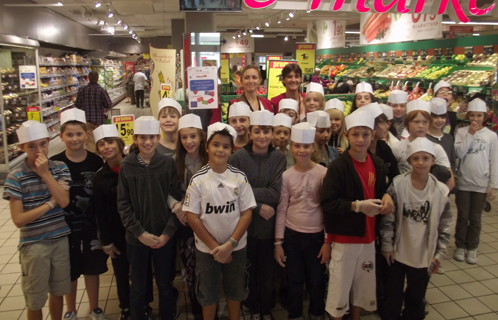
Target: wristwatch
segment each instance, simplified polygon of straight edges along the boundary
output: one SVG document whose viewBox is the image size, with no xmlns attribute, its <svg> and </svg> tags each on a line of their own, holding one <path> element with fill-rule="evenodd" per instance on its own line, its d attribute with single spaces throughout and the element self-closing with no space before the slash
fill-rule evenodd
<svg viewBox="0 0 498 320">
<path fill-rule="evenodd" d="M 237 247 L 239 243 L 239 242 L 232 238 L 229 238 L 227 242 L 231 243 L 234 249 L 237 248 Z"/>
</svg>

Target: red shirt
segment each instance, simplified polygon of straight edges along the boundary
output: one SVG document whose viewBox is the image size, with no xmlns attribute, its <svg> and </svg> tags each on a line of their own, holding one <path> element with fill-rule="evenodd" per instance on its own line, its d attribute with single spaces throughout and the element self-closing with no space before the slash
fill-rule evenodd
<svg viewBox="0 0 498 320">
<path fill-rule="evenodd" d="M 360 162 L 351 157 L 355 168 L 359 176 L 362 183 L 363 191 L 364 195 L 364 199 L 375 199 L 375 190 L 376 174 L 375 167 L 373 161 L 368 153 L 366 162 Z M 375 216 L 371 217 L 365 215 L 366 219 L 366 225 L 365 234 L 363 238 L 351 236 L 333 235 L 331 240 L 334 242 L 343 243 L 348 243 L 367 244 L 373 242 L 375 239 L 375 228 L 376 220 Z"/>
<path fill-rule="evenodd" d="M 115 167 L 110 169 L 112 170 L 112 171 L 119 174 L 120 166 L 120 164 Z"/>
<path fill-rule="evenodd" d="M 282 99 L 286 98 L 286 94 L 284 93 L 281 94 L 272 98 L 271 101 L 271 102 L 273 105 L 274 114 L 277 114 L 279 111 L 279 103 Z M 304 93 L 300 93 L 303 99 L 304 99 L 306 94 Z M 299 100 L 298 102 L 300 102 Z"/>
<path fill-rule="evenodd" d="M 210 121 L 210 125 L 216 122 L 222 122 L 221 118 L 222 114 L 221 109 L 221 104 L 219 104 L 217 109 L 211 109 L 211 113 L 212 115 Z M 267 99 L 259 97 L 258 96 L 258 100 L 262 103 L 261 104 L 264 108 L 265 109 L 271 112 L 273 112 L 273 106 L 271 101 Z M 233 104 L 235 102 L 240 102 L 239 98 L 234 99 L 229 101 L 229 105 Z"/>
</svg>

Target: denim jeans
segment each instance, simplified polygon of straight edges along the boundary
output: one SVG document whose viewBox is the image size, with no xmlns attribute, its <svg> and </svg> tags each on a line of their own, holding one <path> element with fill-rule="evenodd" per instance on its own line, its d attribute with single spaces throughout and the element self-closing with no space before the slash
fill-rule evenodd
<svg viewBox="0 0 498 320">
<path fill-rule="evenodd" d="M 246 301 L 249 307 L 251 314 L 256 314 L 267 315 L 271 314 L 271 310 L 273 305 L 273 291 L 274 287 L 273 278 L 275 265 L 274 254 L 274 240 L 272 239 L 262 240 L 251 237 L 247 237 L 247 258 L 251 264 L 249 268 L 249 295 Z"/>
<path fill-rule="evenodd" d="M 168 241 L 164 246 L 158 249 L 152 249 L 146 246 L 138 246 L 127 243 L 127 248 L 131 271 L 130 306 L 131 318 L 135 320 L 145 319 L 144 306 L 146 302 L 147 286 L 147 271 L 149 266 L 151 256 L 154 267 L 156 284 L 158 288 L 159 298 L 160 320 L 170 320 L 174 319 L 176 308 L 178 294 L 177 290 L 173 287 L 173 272 L 171 269 L 173 266 L 172 260 L 176 258 L 173 256 L 175 241 Z"/>
<path fill-rule="evenodd" d="M 309 313 L 314 316 L 323 316 L 325 309 L 325 272 L 326 268 L 325 264 L 320 264 L 320 259 L 317 257 L 324 242 L 324 232 L 312 233 L 302 233 L 286 228 L 284 236 L 284 251 L 287 258 L 285 263 L 288 281 L 288 305 L 289 318 L 298 318 L 302 316 L 303 306 L 303 285 L 306 281 L 307 288 L 310 298 Z"/>
</svg>

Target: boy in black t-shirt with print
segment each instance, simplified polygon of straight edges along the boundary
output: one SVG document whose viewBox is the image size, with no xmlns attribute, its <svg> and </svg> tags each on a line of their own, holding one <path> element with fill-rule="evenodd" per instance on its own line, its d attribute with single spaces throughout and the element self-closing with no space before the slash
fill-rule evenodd
<svg viewBox="0 0 498 320">
<path fill-rule="evenodd" d="M 69 237 L 70 249 L 71 281 L 71 292 L 65 296 L 67 308 L 64 319 L 73 320 L 77 318 L 76 302 L 77 280 L 83 273 L 91 311 L 90 316 L 91 320 L 102 320 L 106 319 L 101 308 L 98 307 L 99 275 L 107 272 L 107 255 L 103 252 L 102 247 L 97 235 L 97 228 L 94 211 L 92 207 L 93 187 L 93 178 L 95 174 L 103 165 L 102 159 L 98 156 L 85 150 L 85 143 L 88 138 L 84 111 L 77 109 L 71 109 L 61 113 L 61 124 L 60 137 L 67 147 L 65 151 L 52 157 L 51 160 L 57 160 L 66 163 L 71 174 L 72 181 L 70 185 L 70 203 L 64 210 L 67 222 L 71 229 L 71 233 Z"/>
</svg>

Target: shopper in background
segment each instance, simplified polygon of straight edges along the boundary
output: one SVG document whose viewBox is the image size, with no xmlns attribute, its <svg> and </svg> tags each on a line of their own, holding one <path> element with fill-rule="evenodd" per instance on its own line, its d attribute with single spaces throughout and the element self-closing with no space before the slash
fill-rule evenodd
<svg viewBox="0 0 498 320">
<path fill-rule="evenodd" d="M 250 113 L 250 120 L 251 124 L 249 133 L 250 141 L 242 148 L 233 153 L 229 161 L 230 165 L 244 172 L 252 188 L 257 206 L 252 211 L 252 220 L 247 232 L 247 257 L 251 265 L 249 269 L 249 295 L 246 301 L 249 307 L 251 315 L 251 320 L 273 320 L 271 310 L 274 303 L 273 294 L 274 278 L 273 243 L 275 228 L 275 212 L 280 196 L 282 174 L 285 170 L 287 162 L 284 154 L 272 146 L 273 134 L 273 113 L 265 110 Z"/>
<path fill-rule="evenodd" d="M 408 94 L 406 91 L 398 90 L 394 90 L 390 92 L 387 103 L 393 110 L 393 121 L 389 131 L 390 135 L 389 140 L 396 137 L 396 141 L 402 139 L 404 132 L 406 132 L 404 122 L 406 115 L 406 108 L 408 100 Z"/>
<path fill-rule="evenodd" d="M 324 111 L 328 113 L 330 118 L 331 130 L 331 136 L 329 140 L 328 145 L 334 147 L 341 155 L 348 147 L 348 142 L 344 134 L 345 130 L 345 126 L 344 107 L 343 103 L 338 99 L 334 98 L 326 102 L 325 106 Z"/>
<path fill-rule="evenodd" d="M 271 101 L 273 105 L 275 114 L 279 112 L 279 104 L 280 100 L 287 98 L 294 99 L 299 103 L 297 115 L 304 113 L 304 101 L 305 93 L 299 92 L 299 90 L 302 80 L 302 71 L 298 64 L 291 63 L 288 64 L 282 69 L 281 80 L 283 84 L 286 89 L 286 92 L 272 98 Z"/>
<path fill-rule="evenodd" d="M 69 250 L 67 235 L 71 232 L 64 218 L 63 210 L 69 203 L 69 185 L 71 178 L 69 170 L 63 162 L 48 160 L 49 135 L 46 124 L 30 120 L 23 123 L 16 132 L 19 140 L 18 147 L 27 154 L 26 160 L 16 167 L 7 175 L 4 186 L 3 199 L 8 200 L 12 221 L 20 230 L 19 251 L 20 268 L 22 272 L 21 279 L 21 288 L 24 296 L 28 320 L 39 320 L 44 319 L 42 309 L 46 303 L 48 294 L 50 318 L 54 320 L 61 320 L 63 309 L 63 296 L 69 293 L 71 289 L 70 279 Z M 9 315 L 1 318 L 11 318 Z"/>
<path fill-rule="evenodd" d="M 118 210 L 120 214 L 122 223 L 126 230 L 127 252 L 129 257 L 131 286 L 130 301 L 131 319 L 144 319 L 144 306 L 146 306 L 147 282 L 147 271 L 152 260 L 155 273 L 155 279 L 159 294 L 159 312 L 161 320 L 171 320 L 176 318 L 178 311 L 177 306 L 178 292 L 173 285 L 174 263 L 175 257 L 174 241 L 170 241 L 176 234 L 178 221 L 174 213 L 181 211 L 181 196 L 176 167 L 171 157 L 160 154 L 156 150 L 160 136 L 160 125 L 158 120 L 151 116 L 143 116 L 134 121 L 134 145 L 128 156 L 121 162 L 118 181 Z"/>
<path fill-rule="evenodd" d="M 320 77 L 321 68 L 315 68 L 315 72 L 313 76 L 312 77 L 310 82 L 318 83 L 319 84 L 323 86 L 327 85 L 330 81 L 329 80 L 325 80 Z"/>
<path fill-rule="evenodd" d="M 138 67 L 138 70 L 135 74 L 133 78 L 134 84 L 135 97 L 137 107 L 142 108 L 144 108 L 144 92 L 145 82 L 148 81 L 146 76 L 142 71 L 142 67 Z"/>
<path fill-rule="evenodd" d="M 353 87 L 353 82 L 350 80 L 345 81 L 347 82 L 339 81 L 336 85 L 333 89 L 332 88 L 331 94 L 349 94 L 353 92 L 352 85 Z"/>
<path fill-rule="evenodd" d="M 106 319 L 99 305 L 99 275 L 107 272 L 107 255 L 103 252 L 101 243 L 98 237 L 98 232 L 94 200 L 93 179 L 95 174 L 103 165 L 102 158 L 84 148 L 87 137 L 87 129 L 84 111 L 77 109 L 69 109 L 61 113 L 61 119 L 60 138 L 66 147 L 65 151 L 53 156 L 51 160 L 64 162 L 68 166 L 72 181 L 69 185 L 70 204 L 64 208 L 66 220 L 71 229 L 69 237 L 71 276 L 71 292 L 65 296 L 67 311 L 63 319 L 75 320 L 77 316 L 76 304 L 78 280 L 83 274 L 90 308 L 90 319 L 95 320 L 102 320 Z"/>
<path fill-rule="evenodd" d="M 470 125 L 457 130 L 455 141 L 455 152 L 460 161 L 460 176 L 458 182 L 458 190 L 455 197 L 456 206 L 458 211 L 455 234 L 456 249 L 454 253 L 454 259 L 458 261 L 465 261 L 470 264 L 478 263 L 477 248 L 479 244 L 481 228 L 481 216 L 485 200 L 494 201 L 498 187 L 498 140 L 496 134 L 483 125 L 487 116 L 487 110 L 485 102 L 478 98 L 473 100 L 468 104 L 467 115 Z"/>
<path fill-rule="evenodd" d="M 373 102 L 377 102 L 377 100 L 373 94 L 373 89 L 371 84 L 365 82 L 361 82 L 356 85 L 356 87 L 355 96 L 353 102 L 351 112 L 354 112 L 355 110 Z"/>
<path fill-rule="evenodd" d="M 277 262 L 286 270 L 288 282 L 288 319 L 305 320 L 303 313 L 303 286 L 306 282 L 307 293 L 310 297 L 308 316 L 308 320 L 325 320 L 325 263 L 330 260 L 331 244 L 324 236 L 323 214 L 320 205 L 320 193 L 327 169 L 317 163 L 314 154 L 314 139 L 316 130 L 310 123 L 304 122 L 292 127 L 290 150 L 295 159 L 296 164 L 282 174 L 282 189 L 278 205 L 275 232 L 274 255 Z"/>
<path fill-rule="evenodd" d="M 89 82 L 87 86 L 81 87 L 78 90 L 77 97 L 75 103 L 75 107 L 84 110 L 86 117 L 88 134 L 88 138 L 86 145 L 87 150 L 91 152 L 95 152 L 95 141 L 93 135 L 93 130 L 104 123 L 104 115 L 107 110 L 111 108 L 113 104 L 106 90 L 98 84 L 99 74 L 95 71 L 91 71 L 88 76 Z"/>
<path fill-rule="evenodd" d="M 440 80 L 434 88 L 434 97 L 442 98 L 447 100 L 447 114 L 446 125 L 443 130 L 443 132 L 454 136 L 455 132 L 457 118 L 456 120 L 456 113 L 450 107 L 455 101 L 455 96 L 451 84 L 445 81 Z"/>
<path fill-rule="evenodd" d="M 133 81 L 134 75 L 133 70 L 129 69 L 126 72 L 126 80 L 125 84 L 126 84 L 127 95 L 127 99 L 126 103 L 131 103 L 131 105 L 134 105 L 135 103 L 134 84 L 134 79 Z"/>
</svg>

